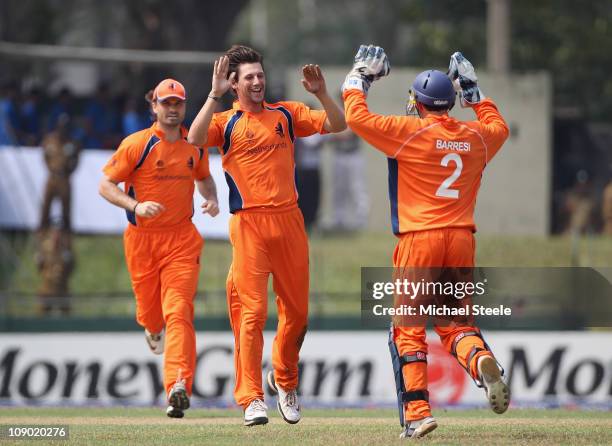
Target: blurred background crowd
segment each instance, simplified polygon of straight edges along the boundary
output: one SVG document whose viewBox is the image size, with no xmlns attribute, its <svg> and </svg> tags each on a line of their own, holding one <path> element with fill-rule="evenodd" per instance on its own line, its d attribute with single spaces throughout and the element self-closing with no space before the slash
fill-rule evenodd
<svg viewBox="0 0 612 446">
<path fill-rule="evenodd" d="M 17 82 L 11 81 L 2 86 L 0 92 L 0 145 L 39 146 L 45 135 L 57 128 L 62 114 L 71 119 L 71 137 L 85 148 L 108 149 L 115 149 L 122 138 L 151 125 L 151 118 L 143 95 L 137 98 L 124 93 L 112 94 L 107 84 L 99 84 L 93 96 L 77 96 L 67 87 L 62 87 L 55 95 L 51 95 L 39 86 L 34 86 L 23 91 Z"/>
</svg>

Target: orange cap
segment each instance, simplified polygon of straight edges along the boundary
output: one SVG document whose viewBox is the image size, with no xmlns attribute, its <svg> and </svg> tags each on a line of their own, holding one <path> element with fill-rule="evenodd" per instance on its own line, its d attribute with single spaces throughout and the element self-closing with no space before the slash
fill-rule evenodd
<svg viewBox="0 0 612 446">
<path fill-rule="evenodd" d="M 186 92 L 184 86 L 179 82 L 173 79 L 165 79 L 158 84 L 154 91 L 153 96 L 153 100 L 164 100 L 168 98 L 174 97 L 182 100 L 186 100 Z"/>
</svg>

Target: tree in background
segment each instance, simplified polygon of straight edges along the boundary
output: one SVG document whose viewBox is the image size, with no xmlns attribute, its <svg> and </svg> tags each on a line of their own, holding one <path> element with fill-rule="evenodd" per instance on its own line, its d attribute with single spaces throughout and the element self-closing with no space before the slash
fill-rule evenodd
<svg viewBox="0 0 612 446">
<path fill-rule="evenodd" d="M 295 2 L 280 0 L 265 0 L 257 3 L 266 5 L 269 35 L 265 51 L 267 58 L 287 64 L 300 64 L 306 59 L 315 57 L 318 63 L 348 65 L 359 43 L 375 43 L 385 48 L 394 66 L 434 67 L 445 68 L 450 54 L 460 48 L 477 66 L 486 66 L 486 36 L 487 0 L 466 0 L 459 2 L 452 0 L 380 0 L 376 2 L 365 0 L 299 0 Z M 553 76 L 555 106 L 559 109 L 570 107 L 590 120 L 612 121 L 612 79 L 608 73 L 612 72 L 612 52 L 605 50 L 612 47 L 612 2 L 605 0 L 595 0 L 578 4 L 569 0 L 544 0 L 537 2 L 526 0 L 510 0 L 511 68 L 513 72 L 549 71 Z M 245 8 L 232 33 L 234 39 L 249 41 L 252 24 L 248 19 L 249 8 Z"/>
<path fill-rule="evenodd" d="M 15 42 L 79 44 L 95 46 L 152 49 L 221 51 L 235 40 L 258 47 L 274 65 L 299 64 L 316 56 L 317 63 L 348 64 L 358 44 L 370 41 L 385 47 L 394 65 L 444 67 L 450 54 L 459 48 L 477 65 L 484 66 L 486 61 L 486 24 L 487 0 L 435 0 L 381 0 L 374 2 L 367 0 L 299 0 L 292 2 L 281 0 L 225 0 L 222 5 L 194 0 L 176 0 L 171 2 L 159 0 L 110 0 L 103 2 L 88 0 L 3 0 L 0 4 L 0 38 Z M 571 108 L 591 121 L 612 121 L 612 52 L 605 50 L 612 47 L 612 3 L 607 0 L 596 0 L 578 3 L 568 0 L 510 0 L 511 20 L 511 68 L 516 72 L 547 70 L 553 75 L 555 105 L 557 109 Z M 264 9 L 267 38 L 264 48 L 253 42 L 252 8 Z M 27 73 L 26 63 L 12 65 L 11 73 L 15 78 Z M 186 69 L 184 75 L 194 82 L 203 76 L 203 72 Z M 135 64 L 126 70 L 138 78 L 143 68 Z M 102 67 L 103 71 L 116 70 L 116 67 Z"/>
<path fill-rule="evenodd" d="M 609 50 L 612 46 L 612 2 L 604 0 L 597 0 L 579 3 L 567 0 L 544 0 L 536 2 L 525 0 L 512 0 L 512 68 L 518 71 L 547 70 L 553 75 L 555 105 L 557 109 L 569 107 L 575 108 L 589 120 L 596 121 L 612 121 L 612 79 L 610 75 L 612 68 L 612 54 Z"/>
</svg>

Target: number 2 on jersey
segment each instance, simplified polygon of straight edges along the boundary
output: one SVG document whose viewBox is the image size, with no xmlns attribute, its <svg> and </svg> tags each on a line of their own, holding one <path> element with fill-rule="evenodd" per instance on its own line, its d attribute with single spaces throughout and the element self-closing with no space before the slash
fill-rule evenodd
<svg viewBox="0 0 612 446">
<path fill-rule="evenodd" d="M 455 168 L 454 172 L 450 176 L 445 179 L 439 187 L 436 192 L 436 196 L 455 199 L 459 198 L 459 189 L 451 189 L 450 187 L 459 177 L 462 171 L 463 165 L 461 157 L 456 153 L 449 153 L 443 157 L 440 164 L 444 167 L 447 167 L 451 161 L 455 163 Z"/>
</svg>

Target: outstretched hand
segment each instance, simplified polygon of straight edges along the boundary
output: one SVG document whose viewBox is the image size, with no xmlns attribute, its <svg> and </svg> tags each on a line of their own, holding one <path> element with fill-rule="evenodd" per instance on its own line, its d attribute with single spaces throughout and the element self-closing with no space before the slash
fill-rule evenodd
<svg viewBox="0 0 612 446">
<path fill-rule="evenodd" d="M 230 89 L 232 81 L 235 78 L 236 72 L 232 72 L 228 77 L 229 67 L 229 59 L 227 56 L 223 56 L 214 62 L 212 84 L 212 94 L 217 97 L 221 97 Z"/>
<path fill-rule="evenodd" d="M 319 65 L 308 64 L 308 65 L 303 66 L 302 71 L 303 76 L 302 83 L 305 89 L 309 92 L 315 95 L 319 95 L 327 93 L 326 83 L 323 75 Z"/>
</svg>

